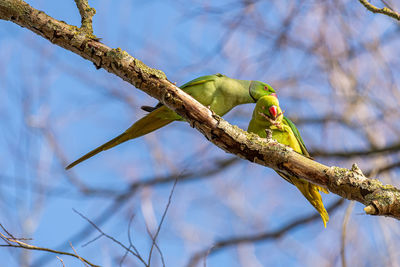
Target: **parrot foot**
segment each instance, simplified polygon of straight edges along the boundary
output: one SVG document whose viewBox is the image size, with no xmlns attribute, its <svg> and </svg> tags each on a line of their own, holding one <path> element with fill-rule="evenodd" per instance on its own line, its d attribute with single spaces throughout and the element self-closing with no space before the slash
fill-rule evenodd
<svg viewBox="0 0 400 267">
<path fill-rule="evenodd" d="M 207 105 L 209 106 L 205 106 L 211 111 L 212 114 L 210 115 L 214 118 L 218 118 L 219 117 L 218 114 L 217 114 L 212 110 L 210 105 Z"/>
<path fill-rule="evenodd" d="M 258 112 L 260 116 L 261 115 L 263 117 L 273 125 L 279 129 L 280 130 L 284 129 L 283 128 L 281 123 L 277 121 L 277 118 L 282 115 L 283 115 L 283 112 L 280 112 L 274 119 L 269 117 L 269 116 L 261 112 Z"/>
</svg>

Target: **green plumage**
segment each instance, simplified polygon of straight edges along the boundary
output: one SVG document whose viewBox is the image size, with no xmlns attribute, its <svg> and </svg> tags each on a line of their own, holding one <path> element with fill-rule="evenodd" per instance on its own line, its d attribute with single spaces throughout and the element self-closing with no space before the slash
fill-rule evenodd
<svg viewBox="0 0 400 267">
<path fill-rule="evenodd" d="M 233 79 L 221 74 L 214 74 L 197 78 L 179 87 L 202 104 L 208 107 L 219 116 L 223 116 L 234 107 L 241 104 L 253 103 L 262 96 L 271 94 L 275 92 L 272 87 L 265 83 L 257 81 L 253 81 Z M 183 119 L 179 115 L 165 106 L 159 104 L 155 107 L 143 107 L 144 110 L 151 112 L 136 122 L 123 133 L 110 141 L 86 154 L 66 167 L 68 169 L 93 156 L 100 152 L 111 148 L 129 140 L 142 136 L 158 129 L 174 121 Z"/>
<path fill-rule="evenodd" d="M 272 131 L 272 138 L 281 143 L 290 147 L 297 152 L 306 156 L 309 157 L 309 154 L 306 148 L 298 130 L 294 123 L 287 118 L 284 117 L 277 98 L 273 96 L 263 96 L 258 100 L 248 127 L 248 131 L 256 134 L 264 138 L 266 137 L 266 128 Z M 329 219 L 329 216 L 323 204 L 319 190 L 328 194 L 327 190 L 319 186 L 313 184 L 305 180 L 276 171 L 279 175 L 289 182 L 295 185 L 320 214 L 325 226 Z"/>
</svg>

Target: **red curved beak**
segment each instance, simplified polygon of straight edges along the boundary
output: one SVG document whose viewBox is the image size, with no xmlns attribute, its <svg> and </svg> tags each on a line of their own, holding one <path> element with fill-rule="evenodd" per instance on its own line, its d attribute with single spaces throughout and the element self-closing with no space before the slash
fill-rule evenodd
<svg viewBox="0 0 400 267">
<path fill-rule="evenodd" d="M 269 106 L 269 111 L 271 115 L 272 115 L 274 119 L 276 118 L 278 114 L 277 107 L 275 106 L 271 106 L 270 108 Z"/>
</svg>

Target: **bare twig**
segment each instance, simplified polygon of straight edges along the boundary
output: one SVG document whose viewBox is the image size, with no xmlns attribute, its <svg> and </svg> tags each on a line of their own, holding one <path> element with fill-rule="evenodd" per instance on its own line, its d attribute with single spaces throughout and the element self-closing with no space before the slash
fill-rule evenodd
<svg viewBox="0 0 400 267">
<path fill-rule="evenodd" d="M 232 158 L 224 159 L 217 158 L 210 160 L 215 163 L 213 168 L 204 168 L 200 170 L 192 170 L 191 172 L 179 173 L 174 173 L 170 175 L 151 178 L 144 178 L 139 181 L 133 183 L 122 193 L 115 191 L 93 190 L 86 192 L 94 195 L 99 194 L 113 197 L 113 203 L 107 208 L 95 219 L 93 221 L 98 227 L 113 217 L 116 212 L 121 209 L 128 200 L 137 193 L 138 190 L 144 187 L 157 186 L 171 183 L 178 179 L 180 183 L 193 181 L 201 179 L 207 179 L 231 166 L 239 162 L 238 158 L 230 157 Z M 84 227 L 82 230 L 66 239 L 76 243 L 83 239 L 84 237 L 89 235 L 96 228 L 88 227 Z M 43 257 L 37 260 L 32 266 L 42 266 L 47 259 Z M 136 253 L 140 255 L 134 246 L 131 239 L 129 248 L 133 248 Z M 65 249 L 64 245 L 60 245 L 57 249 Z M 102 237 L 101 233 L 97 238 L 97 239 Z M 95 240 L 90 240 L 86 245 Z"/>
<path fill-rule="evenodd" d="M 149 253 L 148 262 L 148 266 L 151 266 L 151 259 L 153 250 L 155 245 L 157 245 L 156 242 L 156 240 L 158 236 L 161 229 L 161 227 L 166 216 L 167 212 L 172 200 L 172 196 L 176 186 L 178 179 L 176 179 L 174 183 L 169 196 L 168 201 L 161 219 L 157 229 L 156 233 L 152 239 L 152 245 Z M 163 255 L 160 249 L 158 247 L 158 250 L 160 254 L 163 266 L 165 266 Z"/>
<path fill-rule="evenodd" d="M 400 13 L 397 12 L 387 7 L 379 8 L 373 5 L 367 0 L 359 0 L 359 2 L 365 6 L 368 10 L 374 13 L 380 13 L 391 17 L 396 19 L 400 21 Z"/>
<path fill-rule="evenodd" d="M 270 231 L 256 234 L 250 235 L 241 236 L 218 241 L 214 243 L 211 247 L 200 251 L 194 254 L 190 259 L 186 267 L 192 267 L 197 266 L 197 263 L 203 258 L 215 253 L 220 250 L 225 249 L 229 247 L 247 243 L 256 242 L 260 242 L 265 241 L 269 239 L 278 239 L 284 236 L 288 232 L 297 228 L 305 224 L 315 221 L 320 218 L 319 213 L 313 213 L 312 215 L 306 216 L 293 221 L 284 225 L 280 228 L 274 231 Z M 330 213 L 337 209 L 344 203 L 344 199 L 339 199 L 327 208 L 327 211 Z"/>
<path fill-rule="evenodd" d="M 71 242 L 69 242 L 70 247 L 71 247 L 75 254 L 82 262 L 85 267 L 87 267 L 87 265 L 83 259 L 79 256 L 77 252 L 73 246 Z"/>
<path fill-rule="evenodd" d="M 72 256 L 93 267 L 98 267 L 98 265 L 93 264 L 87 260 L 78 255 L 75 250 L 75 254 L 67 252 L 55 250 L 47 248 L 40 247 L 28 244 L 20 240 L 16 239 L 6 231 L 5 231 L 9 237 L 0 232 L 0 238 L 8 244 L 2 245 L 0 245 L 2 247 L 8 247 L 21 248 L 31 250 L 35 250 L 48 252 L 56 254 Z M 0 224 L 2 229 L 4 229 L 4 227 Z"/>
<path fill-rule="evenodd" d="M 366 172 L 366 176 L 369 177 L 376 177 L 374 176 L 393 170 L 391 169 L 400 168 L 400 161 L 396 161 L 398 162 L 390 163 L 389 164 L 379 167 L 377 167 Z"/>
<path fill-rule="evenodd" d="M 128 247 L 127 247 L 119 241 L 113 237 L 103 232 L 98 226 L 85 216 L 81 213 L 74 209 L 72 210 L 76 213 L 92 225 L 97 231 L 101 233 L 101 236 L 105 236 L 107 238 L 111 240 L 123 248 L 128 252 L 135 256 L 137 258 L 146 266 L 148 266 L 141 256 L 135 252 L 133 251 Z M 96 241 L 98 238 L 100 237 L 96 237 Z"/>
<path fill-rule="evenodd" d="M 348 206 L 343 220 L 342 230 L 341 241 L 341 248 L 340 252 L 342 264 L 343 267 L 347 267 L 345 253 L 346 237 L 348 221 L 349 221 L 351 213 L 354 207 L 355 202 L 353 201 L 351 201 Z"/>
<path fill-rule="evenodd" d="M 385 154 L 392 153 L 396 153 L 400 151 L 400 143 L 395 143 L 393 144 L 379 148 L 374 148 L 358 150 L 348 151 L 336 151 L 330 152 L 322 150 L 313 150 L 309 152 L 315 157 L 326 157 L 347 158 L 363 156 L 371 156 Z"/>
<path fill-rule="evenodd" d="M 59 259 L 63 267 L 65 267 L 64 261 L 60 258 L 61 257 L 56 256 L 57 259 Z"/>
<path fill-rule="evenodd" d="M 133 214 L 130 219 L 128 225 L 128 232 L 127 230 L 129 244 L 130 244 L 129 248 L 133 248 L 136 254 L 140 256 L 140 254 L 133 242 L 131 236 L 131 226 L 134 218 L 134 214 Z M 128 251 L 126 251 L 126 252 L 122 258 L 120 262 L 120 264 L 121 266 L 128 253 Z"/>
</svg>

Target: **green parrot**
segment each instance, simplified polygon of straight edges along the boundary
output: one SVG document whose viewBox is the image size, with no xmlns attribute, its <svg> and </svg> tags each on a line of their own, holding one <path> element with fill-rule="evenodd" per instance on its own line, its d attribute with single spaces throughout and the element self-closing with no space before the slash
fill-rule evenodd
<svg viewBox="0 0 400 267">
<path fill-rule="evenodd" d="M 274 89 L 266 83 L 255 81 L 233 79 L 221 74 L 202 76 L 179 87 L 202 104 L 208 107 L 219 116 L 222 116 L 228 112 L 234 107 L 241 104 L 254 103 L 261 97 L 265 95 L 269 95 L 275 93 Z M 143 106 L 142 109 L 150 113 L 134 123 L 125 132 L 81 157 L 67 166 L 66 169 L 69 169 L 102 151 L 107 150 L 124 142 L 147 134 L 156 130 L 174 121 L 181 121 L 184 119 L 173 111 L 160 103 L 154 107 Z"/>
<path fill-rule="evenodd" d="M 269 96 L 263 96 L 258 100 L 248 127 L 248 131 L 256 134 L 263 138 L 267 136 L 266 129 L 269 129 L 272 133 L 272 138 L 280 143 L 291 147 L 295 151 L 308 157 L 310 157 L 298 130 L 292 121 L 283 116 L 283 112 L 279 106 L 279 102 L 276 96 L 271 95 Z M 323 221 L 325 228 L 329 218 L 329 216 L 323 204 L 319 190 L 325 193 L 329 193 L 327 190 L 319 186 L 313 184 L 305 180 L 294 177 L 278 171 L 276 172 L 286 180 L 296 186 L 305 197 L 314 207 L 319 213 Z"/>
</svg>

